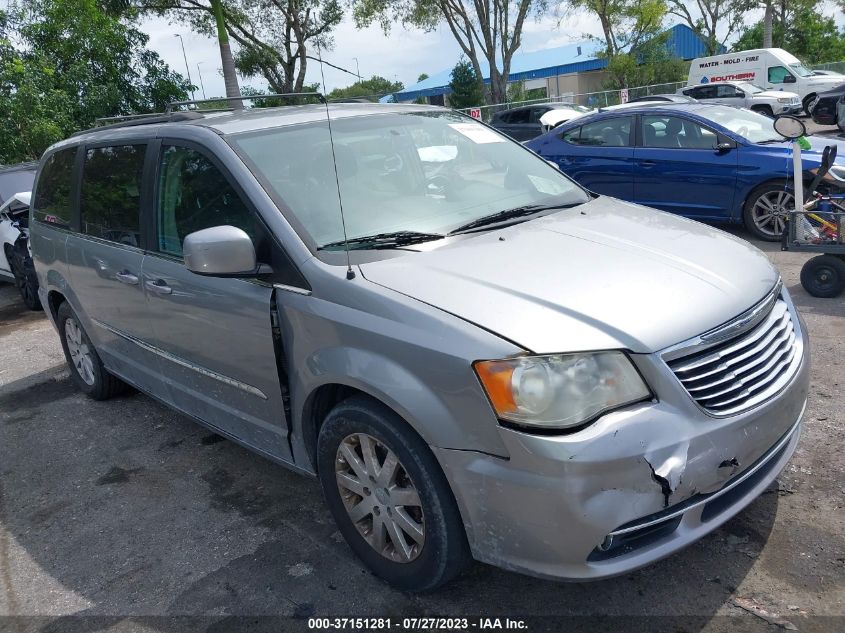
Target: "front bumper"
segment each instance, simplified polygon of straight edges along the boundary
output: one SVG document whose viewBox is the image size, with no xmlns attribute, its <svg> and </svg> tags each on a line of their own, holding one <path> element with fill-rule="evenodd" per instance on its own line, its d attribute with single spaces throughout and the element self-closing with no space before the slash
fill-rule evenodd
<svg viewBox="0 0 845 633">
<path fill-rule="evenodd" d="M 779 395 L 758 407 L 728 418 L 713 418 L 698 407 L 670 372 L 662 371 L 656 355 L 634 359 L 661 401 L 646 402 L 606 415 L 591 426 L 572 435 L 540 436 L 504 428 L 499 431 L 510 456 L 506 459 L 465 450 L 434 449 L 458 500 L 474 557 L 483 562 L 540 577 L 575 580 L 599 579 L 625 573 L 664 557 L 692 543 L 728 520 L 754 500 L 781 472 L 797 446 L 809 385 L 809 350 L 805 327 L 800 323 L 803 356 L 797 372 Z"/>
</svg>

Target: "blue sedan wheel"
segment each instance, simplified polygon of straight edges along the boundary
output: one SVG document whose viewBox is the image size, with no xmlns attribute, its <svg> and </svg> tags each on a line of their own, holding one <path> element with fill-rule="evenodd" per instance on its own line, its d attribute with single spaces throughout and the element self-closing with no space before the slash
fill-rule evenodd
<svg viewBox="0 0 845 633">
<path fill-rule="evenodd" d="M 789 212 L 795 209 L 795 200 L 791 191 L 785 190 L 782 184 L 771 183 L 755 189 L 749 197 L 745 210 L 745 219 L 746 227 L 758 238 L 769 241 L 777 241 L 783 233 L 789 216 Z"/>
</svg>

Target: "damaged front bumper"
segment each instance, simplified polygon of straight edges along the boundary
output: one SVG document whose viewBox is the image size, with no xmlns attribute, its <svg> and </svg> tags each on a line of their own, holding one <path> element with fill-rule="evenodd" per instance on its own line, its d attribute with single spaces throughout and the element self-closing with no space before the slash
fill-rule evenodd
<svg viewBox="0 0 845 633">
<path fill-rule="evenodd" d="M 589 427 L 572 435 L 540 436 L 502 427 L 500 433 L 509 455 L 507 459 L 470 451 L 434 449 L 455 492 L 475 559 L 502 567 L 541 577 L 577 580 L 597 579 L 625 573 L 658 560 L 686 546 L 710 532 L 751 503 L 782 471 L 797 446 L 809 386 L 809 350 L 805 327 L 790 304 L 801 346 L 801 361 L 795 374 L 776 396 L 749 410 L 727 417 L 715 417 L 700 409 L 657 354 L 633 358 L 660 399 L 608 414 Z"/>
</svg>

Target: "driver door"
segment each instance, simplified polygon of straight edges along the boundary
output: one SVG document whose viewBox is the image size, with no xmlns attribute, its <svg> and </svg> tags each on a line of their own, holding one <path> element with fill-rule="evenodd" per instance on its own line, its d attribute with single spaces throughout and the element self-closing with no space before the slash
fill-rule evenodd
<svg viewBox="0 0 845 633">
<path fill-rule="evenodd" d="M 243 229 L 253 240 L 259 260 L 270 264 L 273 241 L 254 209 L 215 159 L 197 146 L 162 142 L 159 156 L 156 189 L 154 245 L 143 264 L 142 277 L 148 303 L 154 345 L 160 352 L 163 376 L 176 406 L 239 440 L 283 460 L 291 460 L 282 395 L 271 316 L 274 294 L 273 285 L 252 279 L 208 277 L 192 273 L 183 265 L 182 242 L 187 234 L 211 226 L 230 225 Z"/>
</svg>

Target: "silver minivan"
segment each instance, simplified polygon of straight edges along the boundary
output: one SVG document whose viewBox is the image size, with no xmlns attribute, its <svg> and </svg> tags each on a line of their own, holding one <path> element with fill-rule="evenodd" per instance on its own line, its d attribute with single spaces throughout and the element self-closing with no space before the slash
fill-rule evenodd
<svg viewBox="0 0 845 633">
<path fill-rule="evenodd" d="M 76 385 L 95 400 L 111 397 L 131 386 L 280 464 L 320 479 L 326 502 L 349 545 L 373 573 L 406 590 L 429 590 L 451 580 L 471 559 L 546 578 L 585 580 L 625 573 L 677 551 L 716 528 L 749 504 L 776 478 L 797 446 L 808 390 L 809 350 L 805 326 L 766 255 L 737 238 L 702 224 L 588 192 L 521 145 L 460 113 L 428 106 L 346 104 L 160 116 L 92 130 L 52 146 L 42 158 L 33 195 L 31 233 L 41 298 L 56 327 Z"/>
</svg>

